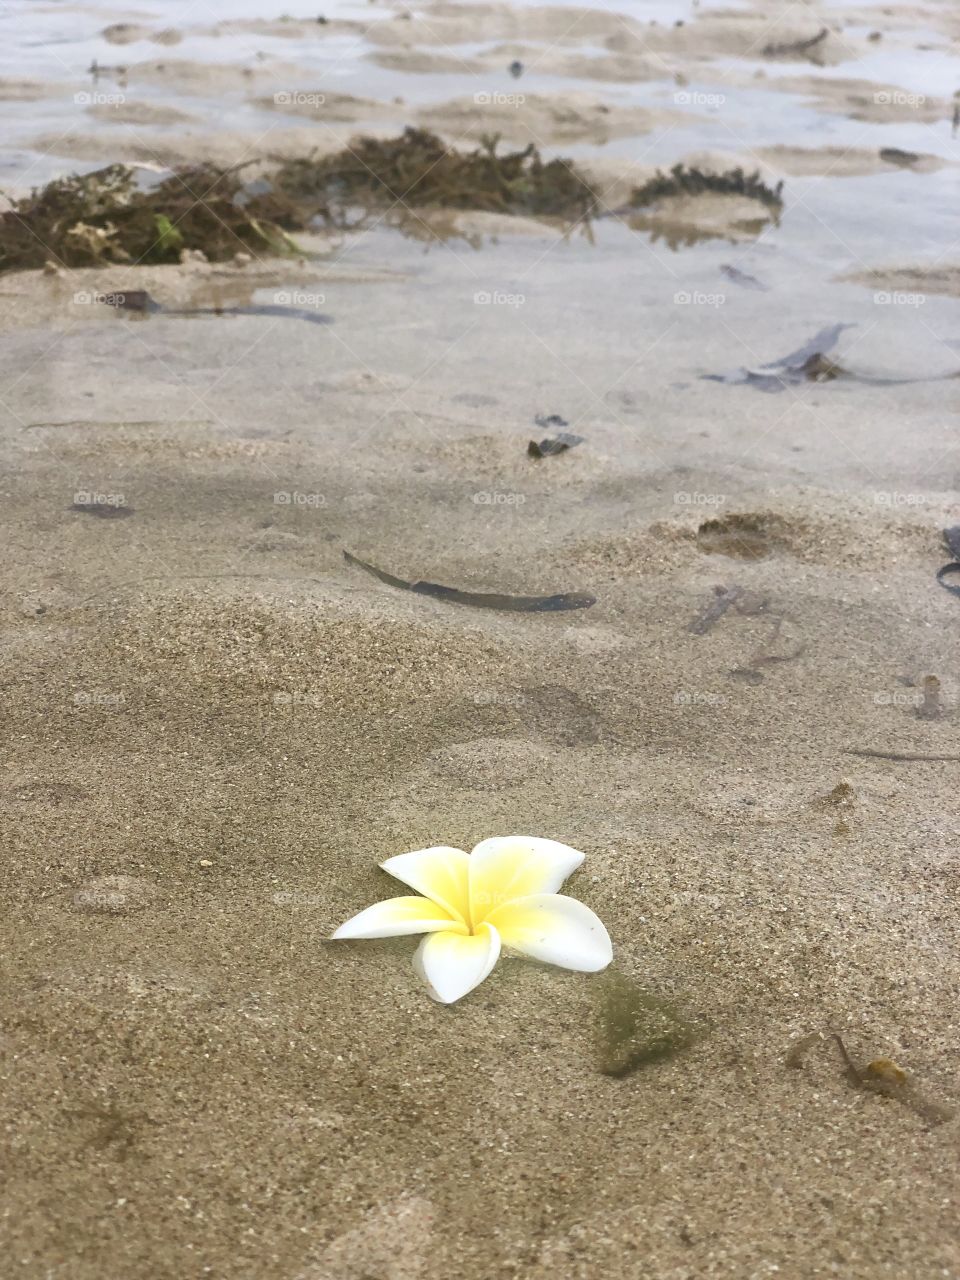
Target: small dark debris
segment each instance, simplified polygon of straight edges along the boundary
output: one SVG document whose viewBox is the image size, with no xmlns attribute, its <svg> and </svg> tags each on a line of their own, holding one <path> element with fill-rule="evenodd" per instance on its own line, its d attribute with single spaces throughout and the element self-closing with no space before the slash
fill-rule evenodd
<svg viewBox="0 0 960 1280">
<path fill-rule="evenodd" d="M 515 60 L 508 66 L 508 71 L 513 78 L 518 78 L 524 73 L 524 64 L 519 60 Z"/>
<path fill-rule="evenodd" d="M 755 277 L 741 270 L 730 264 L 722 264 L 719 270 L 729 279 L 742 287 L 758 291 L 768 291 L 768 287 Z"/>
<path fill-rule="evenodd" d="M 688 626 L 688 631 L 693 634 L 702 635 L 708 633 L 713 627 L 726 613 L 738 598 L 742 589 L 736 586 L 728 587 L 717 585 L 714 589 L 714 597 L 696 616 Z"/>
<path fill-rule="evenodd" d="M 941 682 L 935 675 L 927 675 L 923 681 L 923 701 L 916 709 L 917 716 L 921 719 L 929 721 L 941 718 L 943 714 L 943 708 L 941 702 Z"/>
<path fill-rule="evenodd" d="M 529 457 L 538 459 L 559 454 L 572 448 L 583 442 L 584 438 L 573 433 L 560 432 L 554 437 L 543 438 L 539 442 L 532 440 L 528 443 L 527 452 Z"/>
<path fill-rule="evenodd" d="M 163 309 L 160 303 L 155 300 L 146 290 L 130 290 L 126 291 L 99 295 L 99 301 L 103 304 L 121 310 L 139 313 L 157 313 Z"/>
<path fill-rule="evenodd" d="M 830 792 L 818 798 L 815 803 L 819 808 L 838 809 L 849 809 L 853 806 L 856 796 L 855 790 L 850 782 L 842 779 Z"/>
<path fill-rule="evenodd" d="M 820 352 L 815 352 L 800 367 L 799 372 L 808 381 L 822 382 L 831 381 L 842 375 L 845 371 L 838 365 Z"/>
<path fill-rule="evenodd" d="M 118 519 L 127 518 L 135 514 L 135 509 L 122 504 L 100 503 L 75 503 L 70 506 L 69 510 L 79 514 L 86 514 L 99 519 Z"/>
<path fill-rule="evenodd" d="M 769 604 L 768 598 L 760 593 L 736 585 L 729 587 L 718 585 L 713 588 L 714 598 L 690 623 L 688 629 L 692 634 L 706 634 L 732 606 L 742 615 L 754 616 L 765 612 Z"/>
<path fill-rule="evenodd" d="M 753 369 L 742 368 L 731 374 L 704 374 L 705 379 L 735 385 L 745 383 L 765 392 L 772 393 L 782 392 L 787 386 L 808 380 L 812 376 L 816 377 L 824 371 L 823 363 L 827 353 L 835 347 L 843 331 L 853 326 L 841 323 L 824 328 L 800 348 L 778 359 Z M 839 371 L 839 367 L 829 362 L 834 377 Z"/>
<path fill-rule="evenodd" d="M 918 154 L 896 148 L 883 148 L 878 152 L 882 161 L 902 167 L 909 167 L 917 163 L 921 157 Z"/>
<path fill-rule="evenodd" d="M 731 373 L 702 375 L 704 379 L 731 385 L 750 385 L 763 392 L 778 393 L 793 385 L 808 381 L 822 383 L 840 379 L 857 382 L 864 385 L 882 387 L 954 380 L 960 377 L 960 372 L 914 378 L 887 378 L 856 373 L 844 368 L 828 358 L 827 354 L 836 344 L 841 333 L 854 325 L 840 323 L 826 328 L 817 333 L 812 340 L 796 351 L 786 356 L 753 369 L 743 367 Z"/>
<path fill-rule="evenodd" d="M 818 34 L 805 40 L 768 44 L 762 50 L 763 56 L 771 58 L 788 57 L 807 54 L 813 51 L 827 39 L 830 30 L 824 26 Z"/>
</svg>

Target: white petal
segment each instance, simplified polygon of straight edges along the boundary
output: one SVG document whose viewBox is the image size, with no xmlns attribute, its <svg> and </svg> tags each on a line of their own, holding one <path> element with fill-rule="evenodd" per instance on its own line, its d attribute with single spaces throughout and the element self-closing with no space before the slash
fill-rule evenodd
<svg viewBox="0 0 960 1280">
<path fill-rule="evenodd" d="M 406 896 L 390 899 L 373 905 L 362 911 L 340 926 L 331 937 L 338 939 L 380 938 L 437 931 L 441 930 L 466 932 L 466 926 L 438 904 L 423 897 Z"/>
<path fill-rule="evenodd" d="M 470 909 L 474 925 L 487 918 L 489 912 L 508 901 L 537 894 L 556 894 L 567 877 L 580 866 L 584 859 L 583 853 L 557 841 L 531 836 L 508 836 L 485 839 L 473 849 L 469 859 Z"/>
<path fill-rule="evenodd" d="M 391 857 L 380 864 L 383 869 L 443 907 L 455 918 L 465 923 L 469 920 L 468 883 L 468 855 L 462 850 L 446 846 L 436 846 Z"/>
<path fill-rule="evenodd" d="M 493 910 L 488 919 L 501 935 L 504 944 L 536 959 L 573 970 L 592 972 L 605 968 L 612 960 L 612 945 L 606 929 L 595 913 L 578 900 L 555 894 L 539 894 L 509 902 Z"/>
<path fill-rule="evenodd" d="M 476 934 L 466 936 L 451 932 L 439 932 L 423 939 L 413 960 L 414 970 L 427 985 L 431 996 L 442 1003 L 453 1003 L 478 986 L 491 972 L 500 955 L 500 939 L 496 930 L 484 923 Z"/>
</svg>

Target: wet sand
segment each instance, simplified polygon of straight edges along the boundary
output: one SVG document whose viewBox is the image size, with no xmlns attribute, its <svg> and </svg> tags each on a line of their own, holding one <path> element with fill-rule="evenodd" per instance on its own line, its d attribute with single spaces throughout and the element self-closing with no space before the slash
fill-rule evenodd
<svg viewBox="0 0 960 1280">
<path fill-rule="evenodd" d="M 759 228 L 726 204 L 667 212 L 658 228 L 602 219 L 586 234 L 531 220 L 413 210 L 407 229 L 305 237 L 310 259 L 0 276 L 0 447 L 4 461 L 3 704 L 8 742 L 0 788 L 3 833 L 3 1273 L 17 1277 L 327 1280 L 542 1278 L 960 1277 L 957 1219 L 958 761 L 853 754 L 960 756 L 959 601 L 935 582 L 958 510 L 955 153 L 949 118 L 857 122 L 774 87 L 771 66 L 804 77 L 798 61 L 754 58 L 770 78 L 746 91 L 751 46 L 830 31 L 851 56 L 815 76 L 861 79 L 873 23 L 902 50 L 953 35 L 947 7 L 784 17 L 768 38 L 754 15 L 661 6 L 656 37 L 629 15 L 483 6 L 484 40 L 564 53 L 699 59 L 703 80 L 594 81 L 578 91 L 623 123 L 663 110 L 651 130 L 558 142 L 610 187 L 683 159 L 721 167 L 760 155 L 771 181 L 787 174 L 783 214 Z M 604 976 L 577 975 L 510 958 L 458 1006 L 434 1006 L 409 968 L 415 941 L 326 942 L 345 918 L 394 888 L 376 864 L 391 853 L 517 830 L 562 839 L 588 854 L 570 887 L 610 928 L 617 971 L 693 1030 L 689 1045 L 618 1079 L 602 1073 Z M 322 87 L 306 29 L 353 42 L 337 92 L 371 104 L 359 127 L 389 133 L 429 112 L 451 140 L 486 117 L 439 117 L 476 90 L 464 74 L 387 71 L 366 54 L 396 48 L 483 60 L 476 5 L 407 18 L 376 8 L 385 29 L 358 43 L 356 10 L 330 10 L 329 34 L 250 11 L 217 38 L 179 16 L 76 13 L 91 35 L 116 21 L 182 32 L 179 44 L 102 39 L 100 59 L 215 61 L 208 41 L 252 40 Z M 227 134 L 266 154 L 293 127 L 325 148 L 357 127 L 258 107 L 286 84 L 265 73 L 214 119 L 204 94 L 129 77 L 128 120 L 143 101 L 203 122 L 117 124 L 80 112 L 57 149 L 29 148 L 59 123 L 22 102 L 24 131 L 1 158 L 21 189 L 48 173 L 120 158 L 113 141 L 200 156 Z M 344 563 L 344 548 L 400 577 L 517 594 L 592 593 L 593 608 L 557 615 L 478 611 L 391 589 Z M 830 356 L 844 376 L 765 391 L 743 380 L 842 323 Z M 291 315 L 125 315 L 95 299 L 141 288 L 170 308 L 290 306 Z M 543 100 L 563 91 L 531 70 L 493 90 L 525 94 L 511 137 L 544 128 Z M 909 1075 L 909 1092 L 890 1097 L 852 1081 L 831 1032 L 859 1067 L 888 1058 Z M 557 413 L 585 442 L 540 462 L 526 456 L 537 415 Z M 891 146 L 944 162 L 912 168 L 869 160 Z M 725 81 L 728 103 L 675 100 Z M 394 104 L 380 73 L 405 77 L 410 104 Z M 923 689 L 937 676 L 940 716 L 925 718 Z M 722 589 L 743 603 L 704 623 Z"/>
</svg>

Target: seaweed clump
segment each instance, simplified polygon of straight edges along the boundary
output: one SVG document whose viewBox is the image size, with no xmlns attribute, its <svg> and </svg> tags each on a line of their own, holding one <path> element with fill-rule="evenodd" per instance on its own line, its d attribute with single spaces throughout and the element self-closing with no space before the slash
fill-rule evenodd
<svg viewBox="0 0 960 1280">
<path fill-rule="evenodd" d="M 590 217 L 597 205 L 597 194 L 569 162 L 560 158 L 544 161 L 533 143 L 519 151 L 498 153 L 499 135 L 485 136 L 473 152 L 457 152 L 430 131 L 409 127 L 399 137 L 386 139 L 363 136 L 337 154 L 286 161 L 275 174 L 276 187 L 291 200 L 314 206 L 318 215 L 334 225 L 344 226 L 349 206 L 441 207 L 503 213 L 572 218 Z"/>
<path fill-rule="evenodd" d="M 43 267 L 48 260 L 67 267 L 86 267 L 107 264 L 178 262 L 185 250 L 201 251 L 209 261 L 225 260 L 243 249 L 284 253 L 298 249 L 285 228 L 298 225 L 292 210 L 281 204 L 271 190 L 246 185 L 238 167 L 224 169 L 208 164 L 178 170 L 150 188 L 138 185 L 134 169 L 117 163 L 90 173 L 59 178 L 13 202 L 0 215 L 0 271 Z"/>
<path fill-rule="evenodd" d="M 693 1039 L 693 1030 L 685 1018 L 666 1000 L 645 990 L 624 975 L 609 969 L 600 981 L 601 989 L 598 1008 L 597 1037 L 600 1071 L 605 1075 L 623 1077 L 642 1066 L 671 1058 L 690 1045 Z"/>
<path fill-rule="evenodd" d="M 685 196 L 690 197 L 706 194 L 737 195 L 756 200 L 772 210 L 779 211 L 783 206 L 783 181 L 772 187 L 762 181 L 758 171 L 748 175 L 741 167 L 719 174 L 677 164 L 666 174 L 659 172 L 642 186 L 634 189 L 628 204 L 633 208 L 647 207 L 667 198 Z"/>
</svg>

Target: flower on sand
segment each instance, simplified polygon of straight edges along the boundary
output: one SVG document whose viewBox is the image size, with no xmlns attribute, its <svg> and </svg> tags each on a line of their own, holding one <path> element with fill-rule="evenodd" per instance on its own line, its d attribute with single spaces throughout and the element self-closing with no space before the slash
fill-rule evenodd
<svg viewBox="0 0 960 1280">
<path fill-rule="evenodd" d="M 538 960 L 577 971 L 595 972 L 606 967 L 612 959 L 611 939 L 599 918 L 584 904 L 557 892 L 566 878 L 581 865 L 585 854 L 553 840 L 527 836 L 510 836 L 485 839 L 470 852 L 442 845 L 394 856 L 381 863 L 382 868 L 423 895 L 392 898 L 369 907 L 336 929 L 334 939 L 366 939 L 425 933 L 414 959 L 414 968 L 436 1000 L 448 1004 L 460 999 L 486 978 L 496 964 L 502 945 Z"/>
</svg>

